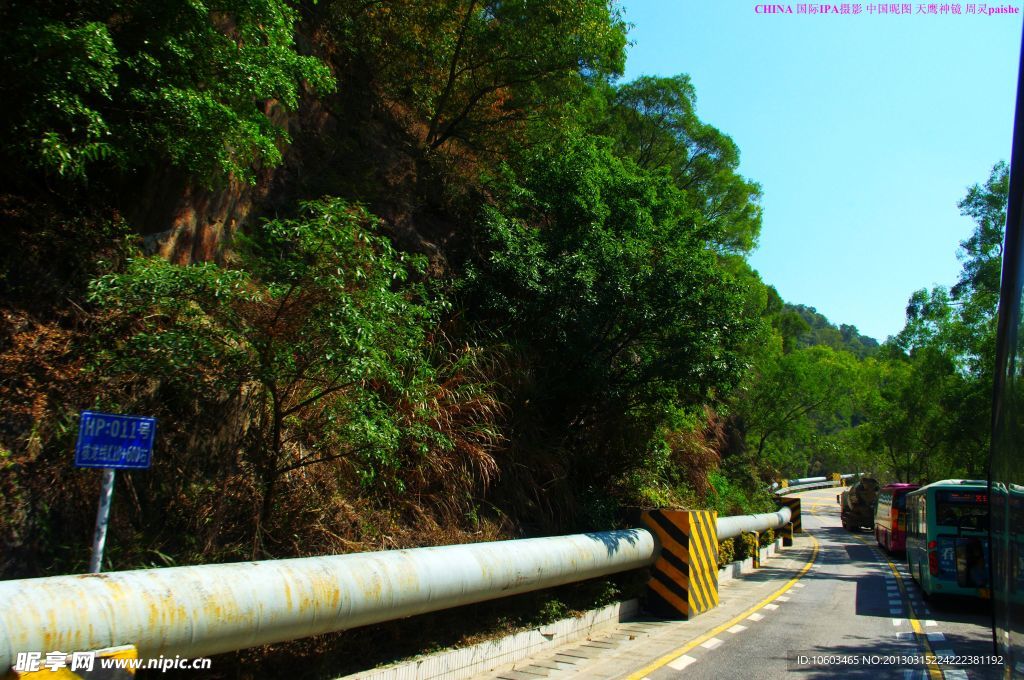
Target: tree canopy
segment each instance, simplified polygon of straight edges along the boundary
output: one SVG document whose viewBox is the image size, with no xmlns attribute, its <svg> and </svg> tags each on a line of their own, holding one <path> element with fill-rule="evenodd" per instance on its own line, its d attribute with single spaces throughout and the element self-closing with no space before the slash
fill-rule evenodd
<svg viewBox="0 0 1024 680">
<path fill-rule="evenodd" d="M 0 94 L 6 103 L 0 117 L 0 128 L 9 141 L 3 147 L 7 167 L 25 163 L 53 175 L 84 180 L 91 166 L 100 163 L 128 170 L 137 170 L 160 160 L 200 177 L 205 184 L 218 181 L 230 174 L 252 179 L 253 165 L 281 162 L 280 144 L 288 140 L 287 130 L 267 115 L 268 102 L 295 110 L 305 84 L 326 93 L 334 88 L 328 67 L 316 58 L 299 54 L 294 37 L 296 13 L 288 4 L 270 0 L 227 0 L 214 6 L 199 0 L 154 3 L 125 0 L 114 2 L 11 2 L 0 9 L 0 38 L 6 47 L 0 62 Z"/>
</svg>

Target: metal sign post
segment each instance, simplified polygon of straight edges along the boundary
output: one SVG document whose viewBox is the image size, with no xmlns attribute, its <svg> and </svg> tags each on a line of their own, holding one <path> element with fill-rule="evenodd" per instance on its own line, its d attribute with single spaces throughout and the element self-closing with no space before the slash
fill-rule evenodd
<svg viewBox="0 0 1024 680">
<path fill-rule="evenodd" d="M 100 468 L 104 470 L 89 568 L 90 573 L 99 573 L 102 569 L 102 561 L 108 525 L 116 469 L 148 469 L 150 465 L 156 422 L 152 417 L 128 416 L 82 411 L 75 453 L 75 466 L 80 467 Z"/>
<path fill-rule="evenodd" d="M 89 573 L 99 573 L 102 569 L 102 560 L 105 543 L 116 470 L 112 468 L 108 468 L 103 471 L 102 483 L 94 533 L 92 553 L 89 566 Z"/>
</svg>

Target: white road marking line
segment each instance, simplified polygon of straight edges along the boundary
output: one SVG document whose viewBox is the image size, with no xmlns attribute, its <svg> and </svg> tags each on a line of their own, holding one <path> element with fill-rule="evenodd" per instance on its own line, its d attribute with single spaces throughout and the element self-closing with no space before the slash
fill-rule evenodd
<svg viewBox="0 0 1024 680">
<path fill-rule="evenodd" d="M 754 613 L 747 617 L 750 620 L 757 622 L 757 621 L 761 621 L 764 617 L 764 615 L 759 613 Z"/>
<path fill-rule="evenodd" d="M 944 641 L 945 639 L 944 634 L 940 632 L 930 632 L 925 634 L 929 641 Z"/>
<path fill-rule="evenodd" d="M 915 634 L 912 632 L 903 631 L 896 634 L 897 641 L 911 641 L 915 639 Z"/>
<path fill-rule="evenodd" d="M 951 669 L 942 671 L 946 680 L 968 680 L 969 677 L 966 671 L 962 669 Z"/>
<path fill-rule="evenodd" d="M 722 644 L 723 644 L 723 640 L 716 638 L 711 638 L 700 645 L 700 646 L 709 649 L 713 649 Z"/>
<path fill-rule="evenodd" d="M 776 601 L 783 602 L 788 602 L 790 598 L 786 596 L 780 596 L 776 598 Z"/>
<path fill-rule="evenodd" d="M 737 624 L 727 629 L 727 633 L 728 632 L 732 634 L 737 634 L 747 629 L 747 627 L 739 624 Z"/>
<path fill-rule="evenodd" d="M 925 620 L 923 624 L 927 627 L 932 627 L 937 626 L 937 622 L 934 620 Z"/>
<path fill-rule="evenodd" d="M 767 604 L 762 608 L 771 610 L 775 610 L 779 608 L 779 605 L 775 604 Z"/>
<path fill-rule="evenodd" d="M 796 588 L 804 588 L 805 586 L 806 585 L 801 583 L 800 583 L 793 584 L 793 587 Z"/>
<path fill-rule="evenodd" d="M 902 608 L 890 608 L 890 615 L 895 616 L 903 613 L 903 612 Z"/>
<path fill-rule="evenodd" d="M 893 618 L 892 621 L 893 626 L 899 626 L 902 624 L 903 620 L 902 618 Z"/>
<path fill-rule="evenodd" d="M 682 670 L 697 660 L 697 658 L 684 654 L 667 664 L 667 666 L 675 670 Z"/>
</svg>

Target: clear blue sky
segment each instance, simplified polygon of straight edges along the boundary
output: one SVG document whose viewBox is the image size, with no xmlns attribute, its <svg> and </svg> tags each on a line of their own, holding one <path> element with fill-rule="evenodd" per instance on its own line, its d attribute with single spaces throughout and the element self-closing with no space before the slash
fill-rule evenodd
<svg viewBox="0 0 1024 680">
<path fill-rule="evenodd" d="M 641 75 L 689 74 L 696 86 L 698 115 L 732 137 L 741 149 L 741 174 L 762 184 L 764 215 L 760 246 L 750 260 L 766 282 L 775 285 L 786 301 L 814 306 L 835 323 L 851 323 L 880 341 L 903 328 L 905 304 L 914 289 L 954 283 L 960 268 L 956 255 L 959 242 L 971 234 L 972 221 L 960 216 L 956 205 L 971 184 L 984 181 L 997 160 L 1009 160 L 1022 16 L 757 15 L 754 2 L 739 0 L 624 0 L 625 19 L 633 24 L 625 81 Z"/>
</svg>

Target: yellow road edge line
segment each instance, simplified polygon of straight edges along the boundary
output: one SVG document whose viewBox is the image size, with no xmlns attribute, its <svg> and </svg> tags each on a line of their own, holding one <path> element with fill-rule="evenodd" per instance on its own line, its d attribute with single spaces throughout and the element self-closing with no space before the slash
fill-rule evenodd
<svg viewBox="0 0 1024 680">
<path fill-rule="evenodd" d="M 924 646 L 926 658 L 932 656 L 933 662 L 926 664 L 929 676 L 934 680 L 943 680 L 944 676 L 943 672 L 934 661 L 934 653 L 927 635 L 918 618 L 904 580 L 892 560 L 883 555 L 884 560 L 894 575 L 901 593 L 907 605 L 908 613 L 908 620 L 914 633 Z M 870 544 L 859 536 L 853 537 L 870 548 Z"/>
<path fill-rule="evenodd" d="M 808 534 L 812 541 L 812 553 L 810 558 L 797 574 L 783 586 L 762 601 L 746 610 L 732 619 L 697 637 L 681 647 L 661 657 L 645 667 L 626 676 L 626 680 L 640 680 L 650 673 L 663 667 L 681 655 L 686 653 L 720 633 L 735 625 L 791 589 L 793 585 L 809 571 L 815 562 L 819 549 L 819 544 L 813 534 Z"/>
</svg>

